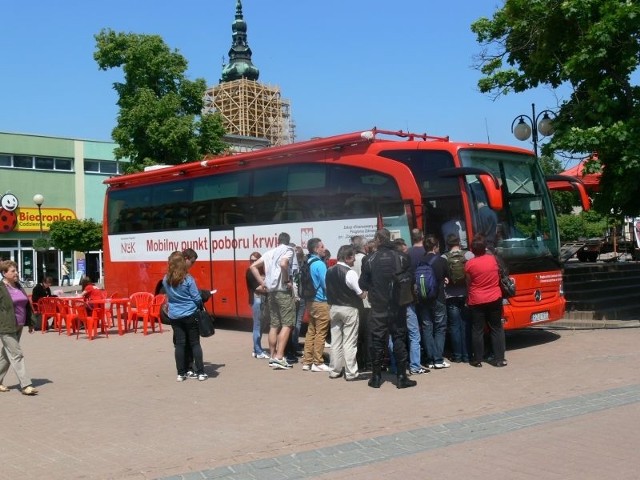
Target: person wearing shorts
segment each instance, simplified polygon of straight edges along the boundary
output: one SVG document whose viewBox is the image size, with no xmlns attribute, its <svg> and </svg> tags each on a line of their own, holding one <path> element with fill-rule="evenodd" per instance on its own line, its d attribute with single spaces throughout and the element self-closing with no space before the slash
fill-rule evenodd
<svg viewBox="0 0 640 480">
<path fill-rule="evenodd" d="M 283 232 L 278 237 L 278 246 L 267 252 L 250 266 L 251 271 L 256 279 L 267 290 L 267 299 L 270 318 L 270 327 L 268 337 L 270 354 L 269 365 L 275 369 L 288 369 L 293 367 L 284 358 L 285 350 L 291 331 L 295 325 L 296 315 L 295 301 L 292 286 L 292 279 L 290 275 L 290 267 L 294 253 L 293 248 L 289 246 L 290 240 L 289 234 Z M 263 280 L 260 274 L 260 266 L 264 266 L 265 275 Z"/>
</svg>

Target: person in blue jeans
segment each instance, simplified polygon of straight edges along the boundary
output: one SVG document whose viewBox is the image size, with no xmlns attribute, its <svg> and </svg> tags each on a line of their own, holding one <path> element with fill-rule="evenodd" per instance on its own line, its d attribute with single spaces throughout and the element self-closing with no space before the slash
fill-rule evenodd
<svg viewBox="0 0 640 480">
<path fill-rule="evenodd" d="M 445 287 L 448 327 L 451 349 L 451 361 L 455 363 L 468 363 L 470 359 L 471 331 L 471 323 L 470 314 L 466 305 L 467 289 L 464 271 L 464 264 L 474 256 L 471 252 L 462 250 L 460 238 L 454 234 L 449 234 L 447 238 L 448 252 L 442 256 L 448 261 L 450 274 L 449 282 Z M 457 272 L 461 269 L 461 273 Z"/>
<path fill-rule="evenodd" d="M 429 369 L 424 367 L 421 362 L 421 333 L 420 320 L 418 316 L 418 310 L 416 302 L 407 305 L 407 328 L 409 340 L 409 370 L 412 375 L 429 373 Z M 424 243 L 424 236 L 421 230 L 416 228 L 411 231 L 411 237 L 412 245 L 406 252 L 410 257 L 412 273 L 414 272 L 417 266 L 425 255 Z"/>
<path fill-rule="evenodd" d="M 426 253 L 421 262 L 427 263 L 436 257 L 431 264 L 436 281 L 438 292 L 435 298 L 419 304 L 418 313 L 423 322 L 422 329 L 422 339 L 429 363 L 428 368 L 442 369 L 450 367 L 450 363 L 443 358 L 443 353 L 447 329 L 447 311 L 444 288 L 450 275 L 447 261 L 439 253 L 439 242 L 435 236 L 429 234 L 424 241 L 424 246 Z"/>
<path fill-rule="evenodd" d="M 249 298 L 249 303 L 252 307 L 253 329 L 253 347 L 252 356 L 257 359 L 267 359 L 271 356 L 261 347 L 261 341 L 263 325 L 262 305 L 266 291 L 262 292 L 262 286 L 254 276 L 249 267 L 246 272 L 246 282 Z M 258 260 L 262 255 L 258 252 L 253 252 L 250 256 L 249 260 L 251 264 Z M 260 272 L 263 276 L 264 272 Z"/>
<path fill-rule="evenodd" d="M 187 344 L 191 347 L 193 358 L 196 378 L 200 381 L 205 381 L 208 377 L 204 370 L 203 353 L 200 343 L 200 337 L 195 315 L 196 311 L 202 303 L 202 299 L 194 279 L 189 273 L 189 268 L 183 253 L 177 251 L 170 254 L 167 273 L 163 279 L 163 286 L 167 296 L 167 313 L 174 331 L 174 338 L 175 342 L 174 353 L 177 372 L 177 381 L 181 382 L 187 379 L 187 372 L 189 367 L 186 352 Z"/>
</svg>

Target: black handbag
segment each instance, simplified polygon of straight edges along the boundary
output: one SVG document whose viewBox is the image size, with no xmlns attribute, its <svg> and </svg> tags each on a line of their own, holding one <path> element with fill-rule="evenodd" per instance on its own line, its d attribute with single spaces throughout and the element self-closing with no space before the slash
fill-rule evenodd
<svg viewBox="0 0 640 480">
<path fill-rule="evenodd" d="M 215 334 L 214 318 L 203 307 L 199 307 L 199 308 L 195 313 L 195 318 L 198 325 L 199 332 L 201 337 L 209 337 Z"/>
<path fill-rule="evenodd" d="M 502 293 L 503 298 L 509 298 L 515 296 L 516 292 L 516 287 L 515 283 L 508 275 L 502 266 L 498 262 L 499 272 L 499 280 L 500 286 Z"/>
</svg>

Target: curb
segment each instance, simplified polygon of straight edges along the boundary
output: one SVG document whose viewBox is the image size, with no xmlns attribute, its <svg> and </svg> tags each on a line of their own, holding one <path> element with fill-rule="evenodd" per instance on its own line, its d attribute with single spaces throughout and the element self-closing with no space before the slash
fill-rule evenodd
<svg viewBox="0 0 640 480">
<path fill-rule="evenodd" d="M 639 328 L 640 326 L 640 320 L 588 320 L 562 319 L 548 324 L 532 327 L 533 328 L 555 330 L 583 330 L 606 329 Z"/>
</svg>

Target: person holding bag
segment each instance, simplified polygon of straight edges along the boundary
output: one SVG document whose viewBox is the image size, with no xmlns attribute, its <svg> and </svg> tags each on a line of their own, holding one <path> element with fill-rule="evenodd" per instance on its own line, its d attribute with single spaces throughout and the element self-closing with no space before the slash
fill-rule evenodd
<svg viewBox="0 0 640 480">
<path fill-rule="evenodd" d="M 200 334 L 196 317 L 197 311 L 202 303 L 201 296 L 194 279 L 188 272 L 188 265 L 182 252 L 176 251 L 171 254 L 168 261 L 168 271 L 163 280 L 163 287 L 167 296 L 167 315 L 174 330 L 175 346 L 175 359 L 177 371 L 177 381 L 181 382 L 187 379 L 188 366 L 186 355 L 186 347 L 190 346 L 193 357 L 196 377 L 200 381 L 205 381 L 208 377 L 204 371 L 203 354 L 200 342 Z"/>
<path fill-rule="evenodd" d="M 484 359 L 484 334 L 485 324 L 489 327 L 494 358 L 493 364 L 498 367 L 503 367 L 507 365 L 505 358 L 505 336 L 502 321 L 502 294 L 500 286 L 499 267 L 496 257 L 487 253 L 487 244 L 484 236 L 479 234 L 473 238 L 471 250 L 475 257 L 467 261 L 465 265 L 465 272 L 468 288 L 467 303 L 471 312 L 472 320 L 472 336 L 473 358 L 469 365 L 480 368 Z"/>
<path fill-rule="evenodd" d="M 27 373 L 23 353 L 19 342 L 24 326 L 28 328 L 29 334 L 34 332 L 34 315 L 26 293 L 20 285 L 16 262 L 10 260 L 0 261 L 0 271 L 2 278 L 0 285 L 0 392 L 8 392 L 10 388 L 2 384 L 9 367 L 12 366 L 20 383 L 22 394 L 29 396 L 36 395 L 39 391 L 32 386 L 32 382 Z"/>
</svg>

